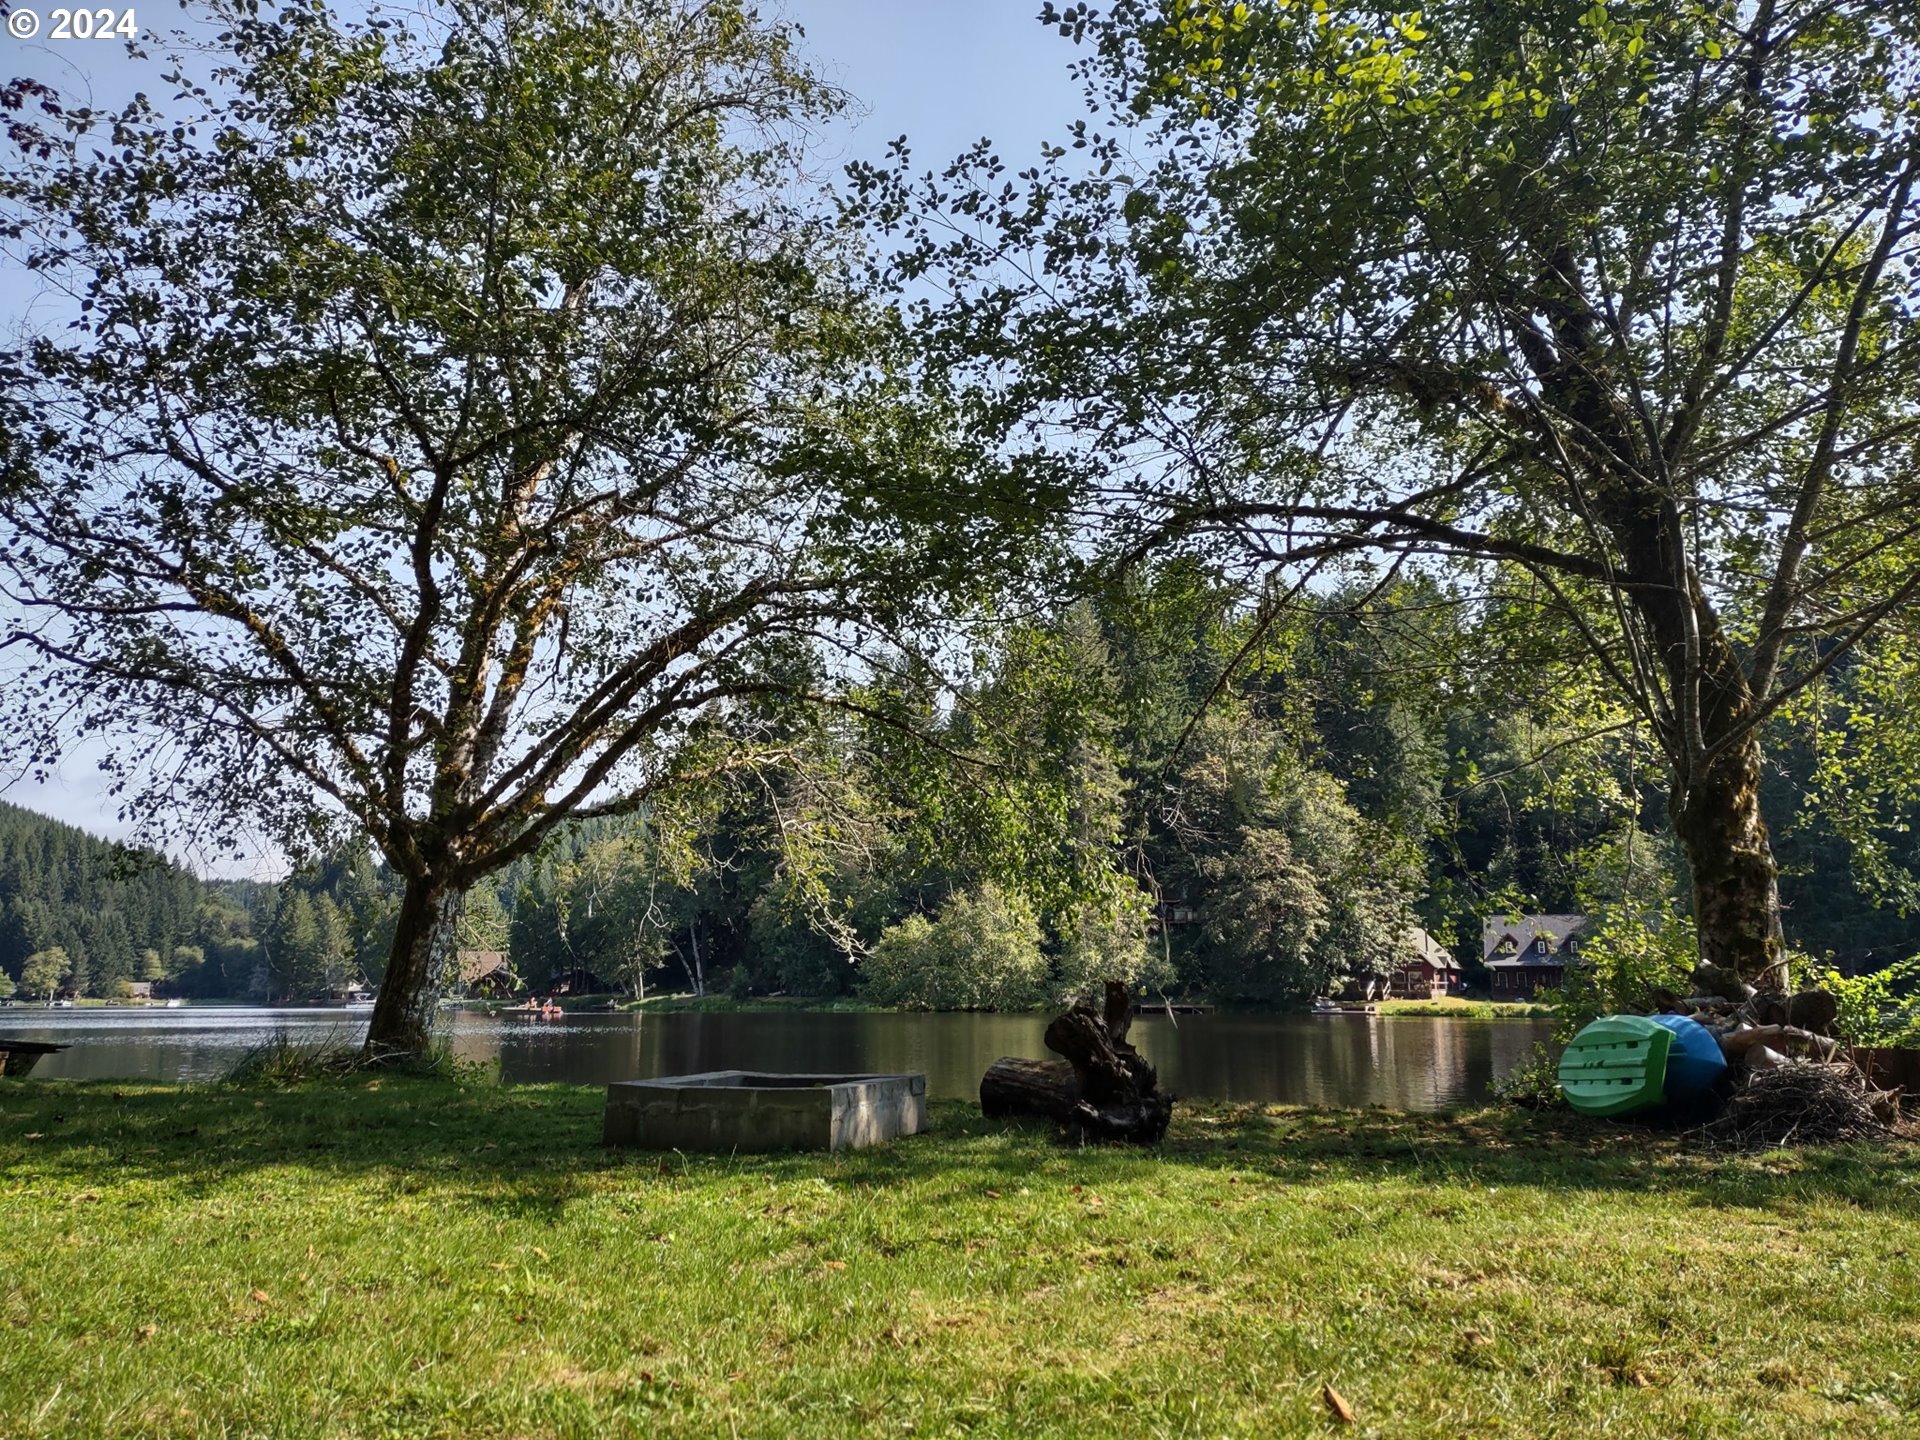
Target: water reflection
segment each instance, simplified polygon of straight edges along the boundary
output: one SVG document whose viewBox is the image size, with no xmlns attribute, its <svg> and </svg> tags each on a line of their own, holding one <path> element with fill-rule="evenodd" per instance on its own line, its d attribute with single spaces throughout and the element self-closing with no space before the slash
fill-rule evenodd
<svg viewBox="0 0 1920 1440">
<path fill-rule="evenodd" d="M 499 1067 L 508 1081 L 588 1083 L 729 1068 L 799 1071 L 924 1071 L 935 1096 L 972 1097 L 985 1067 L 1000 1055 L 1044 1056 L 1044 1017 L 1023 1015 L 761 1014 L 578 1015 L 547 1023 L 462 1013 L 452 1021 L 452 1047 L 463 1058 Z M 1477 1100 L 1549 1033 L 1549 1021 L 1416 1018 L 1216 1015 L 1160 1017 L 1137 1020 L 1132 1036 L 1176 1094 L 1227 1100 L 1434 1109 Z M 0 1035 L 67 1043 L 73 1048 L 40 1062 L 36 1078 L 116 1078 L 198 1082 L 219 1077 L 247 1050 L 280 1034 L 298 1043 L 359 1042 L 366 1016 L 339 1010 L 210 1008 L 174 1010 L 0 1010 Z"/>
</svg>

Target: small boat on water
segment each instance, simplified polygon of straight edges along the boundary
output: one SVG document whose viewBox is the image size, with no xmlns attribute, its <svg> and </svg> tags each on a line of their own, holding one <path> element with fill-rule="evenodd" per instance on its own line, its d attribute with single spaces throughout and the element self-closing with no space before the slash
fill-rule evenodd
<svg viewBox="0 0 1920 1440">
<path fill-rule="evenodd" d="M 508 1007 L 500 1013 L 524 1019 L 539 1019 L 550 1020 L 562 1017 L 566 1013 L 559 1005 L 551 1000 L 541 1001 L 530 1000 L 520 1005 Z"/>
<path fill-rule="evenodd" d="M 1315 998 L 1310 1008 L 1310 1014 L 1325 1016 L 1348 1015 L 1373 1015 L 1378 1013 L 1378 1005 L 1367 1002 L 1339 1002 L 1323 996 Z"/>
</svg>

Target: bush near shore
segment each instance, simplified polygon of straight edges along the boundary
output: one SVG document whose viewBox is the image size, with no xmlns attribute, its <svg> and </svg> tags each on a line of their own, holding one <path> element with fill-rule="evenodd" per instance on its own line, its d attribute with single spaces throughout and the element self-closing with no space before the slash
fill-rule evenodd
<svg viewBox="0 0 1920 1440">
<path fill-rule="evenodd" d="M 966 1104 L 936 1103 L 931 1135 L 852 1155 L 712 1156 L 603 1151 L 599 1090 L 497 1086 L 466 1074 L 449 1079 L 337 1078 L 282 1088 L 0 1081 L 0 1428 L 13 1440 L 54 1436 L 325 1437 L 1325 1435 L 1332 1421 L 1321 1388 L 1331 1383 L 1357 1413 L 1356 1434 L 1424 1436 L 1911 1436 L 1920 1407 L 1910 1339 L 1920 1325 L 1920 1152 L 1905 1144 L 1742 1156 L 1697 1153 L 1672 1136 L 1506 1110 L 1443 1116 L 1182 1104 L 1164 1150 L 1068 1150 L 1043 1131 L 986 1123 Z"/>
<path fill-rule="evenodd" d="M 1378 1002 L 1377 1012 L 1385 1015 L 1450 1017 L 1484 1019 L 1507 1018 L 1551 1018 L 1558 1013 L 1553 1004 L 1534 1002 L 1499 1002 L 1448 997 L 1434 1000 L 1390 1000 Z"/>
</svg>

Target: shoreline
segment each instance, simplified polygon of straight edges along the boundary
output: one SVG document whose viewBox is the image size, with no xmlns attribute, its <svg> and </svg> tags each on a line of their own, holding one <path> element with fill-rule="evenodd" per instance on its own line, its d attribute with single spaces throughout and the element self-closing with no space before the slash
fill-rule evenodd
<svg viewBox="0 0 1920 1440">
<path fill-rule="evenodd" d="M 755 996 L 742 1000 L 723 994 L 670 993 L 640 999 L 615 995 L 562 996 L 555 1002 L 566 1014 L 851 1014 L 1056 1015 L 1063 1006 L 1049 1006 L 1018 1010 L 914 1010 L 872 1003 L 856 997 Z M 338 1003 L 298 1002 L 271 1004 L 231 999 L 188 999 L 182 1004 L 89 1000 L 73 1006 L 51 1007 L 37 1001 L 0 1005 L 0 1024 L 9 1016 L 19 1019 L 98 1011 L 182 1013 L 226 1010 L 367 1013 Z M 1550 1004 L 1449 998 L 1445 1000 L 1391 1000 L 1367 1002 L 1371 1009 L 1344 1011 L 1339 1018 L 1362 1015 L 1384 1018 L 1439 1018 L 1473 1020 L 1548 1019 L 1558 1012 Z M 1178 1021 L 1207 1015 L 1280 1017 L 1313 1015 L 1311 1010 L 1203 1001 L 1173 1001 Z M 444 1007 L 489 1015 L 510 1013 L 523 1002 L 448 998 L 441 1002 Z M 1150 1001 L 1136 1006 L 1135 1020 L 1163 1018 L 1166 1012 L 1160 1003 Z"/>
</svg>

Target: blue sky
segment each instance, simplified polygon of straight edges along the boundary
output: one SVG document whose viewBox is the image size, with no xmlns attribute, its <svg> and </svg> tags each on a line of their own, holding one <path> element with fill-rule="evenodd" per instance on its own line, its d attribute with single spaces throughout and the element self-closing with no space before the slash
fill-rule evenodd
<svg viewBox="0 0 1920 1440">
<path fill-rule="evenodd" d="M 843 125 L 846 158 L 879 157 L 887 141 L 904 132 L 912 138 L 917 158 L 941 162 L 984 134 L 1004 143 L 1009 160 L 1031 157 L 1043 136 L 1057 137 L 1080 110 L 1079 91 L 1066 72 L 1076 48 L 1036 20 L 1040 0 L 786 0 L 761 7 L 800 22 L 821 72 L 859 98 L 866 112 Z M 141 89 L 162 96 L 161 60 L 132 61 L 119 41 L 49 40 L 52 0 L 10 0 L 12 10 L 35 9 L 43 20 L 39 36 L 23 43 L 0 29 L 0 69 L 41 79 L 67 93 L 109 105 Z M 205 31 L 203 5 L 147 2 L 135 7 L 144 34 Z"/>
<path fill-rule="evenodd" d="M 980 137 L 989 135 L 1016 170 L 1036 158 L 1042 139 L 1059 139 L 1072 119 L 1083 113 L 1078 88 L 1066 71 L 1076 48 L 1037 21 L 1038 0 L 789 0 L 766 9 L 786 14 L 804 26 L 814 59 L 823 76 L 851 92 L 859 103 L 823 141 L 822 160 L 831 163 L 880 158 L 890 140 L 905 133 L 912 144 L 916 169 L 937 168 Z M 109 107 L 142 90 L 157 98 L 166 95 L 160 60 L 134 61 L 118 42 L 49 40 L 45 22 L 39 37 L 23 43 L 0 29 L 0 73 L 38 78 L 69 95 Z M 96 773 L 97 752 L 81 750 L 70 755 L 49 784 L 20 781 L 0 791 L 0 796 L 110 837 L 124 834 Z M 143 31 L 193 29 L 199 6 L 147 2 L 136 9 Z M 12 10 L 35 9 L 46 23 L 53 0 L 12 0 Z M 18 291 L 0 299 L 0 318 L 19 323 Z M 13 290 L 19 279 L 0 270 L 0 286 Z"/>
</svg>

